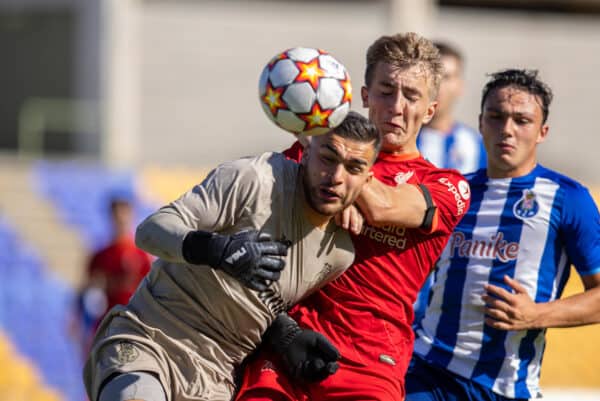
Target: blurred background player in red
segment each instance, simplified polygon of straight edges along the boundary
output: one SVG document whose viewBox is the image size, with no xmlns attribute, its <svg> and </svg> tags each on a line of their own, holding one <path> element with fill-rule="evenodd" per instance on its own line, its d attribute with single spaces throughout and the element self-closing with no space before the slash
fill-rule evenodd
<svg viewBox="0 0 600 401">
<path fill-rule="evenodd" d="M 124 305 L 128 303 L 131 296 L 144 276 L 149 272 L 151 264 L 150 256 L 136 246 L 134 240 L 134 231 L 135 225 L 134 218 L 133 195 L 124 191 L 110 193 L 109 212 L 112 229 L 112 236 L 109 244 L 92 254 L 88 265 L 86 281 L 78 298 L 78 307 L 80 323 L 79 332 L 84 353 L 86 354 L 98 324 L 108 310 L 118 304 Z"/>
<path fill-rule="evenodd" d="M 343 275 L 296 306 L 288 314 L 279 315 L 265 337 L 273 352 L 272 356 L 261 354 L 246 367 L 237 401 L 290 400 L 402 400 L 404 396 L 404 377 L 412 352 L 414 335 L 411 327 L 416 296 L 456 225 L 469 207 L 468 184 L 457 171 L 437 168 L 421 156 L 415 143 L 422 124 L 430 121 L 436 110 L 435 99 L 442 73 L 442 66 L 438 50 L 430 41 L 413 33 L 379 37 L 368 49 L 365 85 L 361 90 L 363 105 L 369 109 L 369 118 L 378 128 L 382 137 L 382 148 L 372 170 L 376 178 L 366 185 L 357 202 L 367 221 L 360 230 L 351 229 L 356 255 L 354 263 Z M 306 332 L 312 330 L 323 334 L 340 351 L 334 354 L 322 341 L 305 342 Z"/>
</svg>

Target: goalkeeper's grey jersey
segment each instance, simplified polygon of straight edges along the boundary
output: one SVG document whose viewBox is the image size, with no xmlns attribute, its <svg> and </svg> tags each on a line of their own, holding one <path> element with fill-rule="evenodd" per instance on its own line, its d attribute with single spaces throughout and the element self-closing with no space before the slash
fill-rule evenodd
<svg viewBox="0 0 600 401">
<path fill-rule="evenodd" d="M 233 389 L 233 370 L 260 343 L 262 335 L 277 314 L 341 274 L 353 262 L 353 248 L 348 234 L 331 222 L 325 230 L 314 227 L 303 215 L 306 203 L 298 173 L 299 165 L 276 153 L 266 153 L 258 157 L 242 159 L 219 166 L 199 185 L 146 219 L 139 227 L 136 237 L 142 248 L 159 257 L 127 306 L 114 309 L 100 326 L 86 371 L 86 381 L 93 399 L 101 381 L 115 371 L 146 370 L 157 373 L 166 388 L 171 389 L 168 399 L 227 399 L 229 389 Z M 187 265 L 183 259 L 181 251 L 183 239 L 191 229 L 233 233 L 246 228 L 253 228 L 270 233 L 273 239 L 287 239 L 292 243 L 279 281 L 272 284 L 266 291 L 258 292 L 247 288 L 225 273 L 206 266 Z"/>
</svg>

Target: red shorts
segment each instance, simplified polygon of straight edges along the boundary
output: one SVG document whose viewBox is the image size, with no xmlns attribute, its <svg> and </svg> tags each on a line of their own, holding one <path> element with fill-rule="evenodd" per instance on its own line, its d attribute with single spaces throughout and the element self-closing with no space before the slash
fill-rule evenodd
<svg viewBox="0 0 600 401">
<path fill-rule="evenodd" d="M 403 334 L 402 330 L 366 312 L 332 310 L 330 304 L 327 308 L 318 308 L 320 312 L 309 306 L 296 307 L 291 315 L 304 327 L 308 327 L 325 335 L 338 349 L 342 356 L 339 362 L 340 367 L 336 373 L 319 383 L 301 384 L 292 382 L 267 354 L 260 354 L 248 363 L 244 372 L 242 383 L 236 401 L 254 401 L 275 400 L 280 401 L 357 400 L 398 401 L 404 399 L 404 378 L 409 360 L 412 353 L 412 336 Z"/>
<path fill-rule="evenodd" d="M 240 401 L 309 401 L 330 400 L 349 401 L 353 400 L 368 401 L 403 401 L 405 396 L 403 378 L 385 376 L 383 371 L 378 372 L 359 366 L 353 366 L 340 362 L 340 368 L 336 373 L 319 383 L 301 384 L 292 382 L 268 355 L 260 354 L 248 363 L 243 373 L 243 379 L 235 400 Z"/>
</svg>

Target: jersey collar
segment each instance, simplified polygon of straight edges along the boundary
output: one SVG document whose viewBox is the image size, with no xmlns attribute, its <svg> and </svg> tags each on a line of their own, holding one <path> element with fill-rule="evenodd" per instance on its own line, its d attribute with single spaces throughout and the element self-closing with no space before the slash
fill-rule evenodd
<svg viewBox="0 0 600 401">
<path fill-rule="evenodd" d="M 380 152 L 378 156 L 378 160 L 386 161 L 395 162 L 405 161 L 415 159 L 421 157 L 420 152 L 416 151 L 417 152 L 413 152 L 404 154 L 394 154 L 390 153 Z"/>
</svg>

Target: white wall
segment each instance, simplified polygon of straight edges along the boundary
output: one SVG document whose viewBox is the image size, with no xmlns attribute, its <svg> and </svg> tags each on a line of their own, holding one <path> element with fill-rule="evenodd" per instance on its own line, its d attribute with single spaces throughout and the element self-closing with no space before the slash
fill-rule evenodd
<svg viewBox="0 0 600 401">
<path fill-rule="evenodd" d="M 504 68 L 517 67 L 539 69 L 542 78 L 552 87 L 555 97 L 550 109 L 550 129 L 548 139 L 540 147 L 540 160 L 544 163 L 592 184 L 599 184 L 600 158 L 596 157 L 600 141 L 597 118 L 600 105 L 597 95 L 600 91 L 600 80 L 597 75 L 600 70 L 600 16 L 589 17 L 581 16 L 564 16 L 553 14 L 531 14 L 514 12 L 466 11 L 462 9 L 442 9 L 438 21 L 437 36 L 451 40 L 461 46 L 467 57 L 467 92 L 464 101 L 459 105 L 458 114 L 466 121 L 476 126 L 481 90 L 486 80 L 485 74 Z"/>
<path fill-rule="evenodd" d="M 205 1 L 192 4 L 149 3 L 144 7 L 142 21 L 142 106 L 143 158 L 148 161 L 181 162 L 210 165 L 223 160 L 264 151 L 281 149 L 292 141 L 292 136 L 277 128 L 267 119 L 259 105 L 257 88 L 259 73 L 271 57 L 284 49 L 297 46 L 320 47 L 333 53 L 350 71 L 355 87 L 360 86 L 364 51 L 372 39 L 382 33 L 379 24 L 385 20 L 382 8 L 359 3 L 348 7 L 335 3 L 308 2 L 303 8 L 294 2 L 215 2 Z"/>
<path fill-rule="evenodd" d="M 267 120 L 259 106 L 256 89 L 259 72 L 271 56 L 286 48 L 300 45 L 324 48 L 334 54 L 350 71 L 356 90 L 362 83 L 364 56 L 367 46 L 390 27 L 386 2 L 337 2 L 325 3 L 209 1 L 190 2 L 145 2 L 141 11 L 141 158 L 145 162 L 209 165 L 224 160 L 269 149 L 280 149 L 292 141 L 292 137 L 275 127 Z M 486 80 L 485 73 L 512 66 L 538 68 L 555 90 L 556 99 L 551 109 L 551 129 L 548 141 L 541 146 L 542 161 L 589 182 L 597 182 L 595 171 L 600 169 L 600 161 L 596 156 L 596 147 L 587 143 L 598 143 L 595 118 L 600 82 L 593 74 L 600 69 L 600 19 L 593 17 L 514 13 L 442 8 L 435 15 L 431 36 L 456 42 L 467 55 L 467 94 L 458 109 L 459 116 L 468 123 L 476 125 L 481 87 Z M 360 109 L 359 92 L 355 90 L 354 108 Z"/>
</svg>

